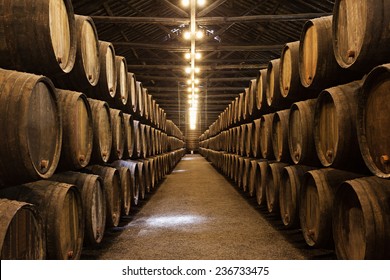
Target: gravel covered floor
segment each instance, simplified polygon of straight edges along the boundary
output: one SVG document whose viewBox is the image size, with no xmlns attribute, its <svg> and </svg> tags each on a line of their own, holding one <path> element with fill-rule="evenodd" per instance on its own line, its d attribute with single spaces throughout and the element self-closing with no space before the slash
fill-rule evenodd
<svg viewBox="0 0 390 280">
<path fill-rule="evenodd" d="M 335 255 L 330 251 L 311 249 L 305 243 L 299 230 L 284 230 L 278 217 L 270 216 L 264 209 L 259 209 L 253 201 L 249 200 L 209 163 L 202 157 L 198 155 L 186 155 L 171 174 L 167 176 L 160 186 L 143 204 L 139 209 L 134 209 L 132 216 L 124 218 L 120 227 L 108 231 L 105 239 L 99 248 L 91 250 L 84 250 L 82 259 L 110 259 L 114 260 L 123 259 L 232 259 L 332 259 Z"/>
</svg>

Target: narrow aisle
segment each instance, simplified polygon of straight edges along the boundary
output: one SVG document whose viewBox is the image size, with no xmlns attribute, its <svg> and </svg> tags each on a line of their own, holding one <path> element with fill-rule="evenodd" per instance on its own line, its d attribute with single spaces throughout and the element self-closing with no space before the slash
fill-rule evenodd
<svg viewBox="0 0 390 280">
<path fill-rule="evenodd" d="M 304 252 L 294 246 L 278 231 L 219 173 L 201 155 L 186 155 L 160 186 L 156 192 L 134 216 L 132 221 L 125 228 L 108 246 L 99 253 L 98 259 L 306 259 Z"/>
</svg>

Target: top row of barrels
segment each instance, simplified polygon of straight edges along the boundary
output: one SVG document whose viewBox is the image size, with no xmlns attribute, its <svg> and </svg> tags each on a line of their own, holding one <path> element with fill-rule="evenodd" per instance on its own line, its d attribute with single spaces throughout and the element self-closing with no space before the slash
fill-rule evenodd
<svg viewBox="0 0 390 280">
<path fill-rule="evenodd" d="M 0 2 L 0 67 L 5 69 L 21 71 L 35 74 L 44 75 L 51 79 L 57 88 L 81 92 L 85 94 L 90 98 L 106 101 L 110 107 L 121 110 L 125 113 L 131 114 L 136 118 L 158 129 L 165 130 L 166 114 L 149 93 L 147 88 L 143 87 L 141 82 L 137 81 L 134 73 L 128 72 L 126 59 L 122 56 L 116 55 L 113 45 L 109 42 L 99 40 L 94 22 L 90 17 L 74 14 L 71 0 L 33 0 L 28 2 L 19 0 L 8 0 Z"/>
<path fill-rule="evenodd" d="M 390 31 L 388 27 L 390 23 L 390 1 L 366 0 L 362 1 L 344 0 L 335 0 L 333 15 L 309 20 L 304 24 L 299 41 L 287 43 L 284 47 L 279 58 L 270 61 L 267 68 L 259 70 L 257 78 L 250 81 L 248 88 L 237 96 L 205 133 L 205 135 L 213 136 L 223 129 L 252 120 L 266 113 L 272 113 L 278 110 L 287 109 L 295 102 L 317 97 L 322 90 L 338 85 L 361 79 L 373 68 L 378 65 L 390 62 Z"/>
</svg>

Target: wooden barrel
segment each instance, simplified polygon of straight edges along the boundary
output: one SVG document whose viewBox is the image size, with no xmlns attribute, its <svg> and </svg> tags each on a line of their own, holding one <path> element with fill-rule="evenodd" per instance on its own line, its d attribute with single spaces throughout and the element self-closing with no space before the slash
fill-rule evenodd
<svg viewBox="0 0 390 280">
<path fill-rule="evenodd" d="M 234 129 L 236 129 L 235 138 L 236 136 L 235 147 L 235 152 L 236 154 L 240 154 L 240 150 L 241 136 L 242 132 L 241 130 L 241 126 L 238 126 Z"/>
<path fill-rule="evenodd" d="M 231 177 L 232 181 L 236 181 L 236 176 L 238 172 L 239 166 L 239 160 L 240 156 L 238 155 L 234 155 L 234 157 L 232 163 L 232 172 Z"/>
<path fill-rule="evenodd" d="M 239 149 L 239 155 L 244 156 L 246 147 L 245 147 L 247 135 L 247 128 L 246 124 L 242 124 L 240 127 Z"/>
<path fill-rule="evenodd" d="M 128 105 L 130 115 L 131 114 L 137 114 L 138 110 L 138 102 L 136 77 L 134 73 L 128 72 L 128 79 L 127 77 L 128 82 L 129 100 Z"/>
<path fill-rule="evenodd" d="M 144 105 L 144 114 L 143 116 L 145 120 L 149 121 L 150 119 L 150 113 L 149 108 L 150 110 L 149 97 L 148 99 L 149 94 L 148 89 L 144 87 L 143 89 L 144 93 L 143 91 Z"/>
<path fill-rule="evenodd" d="M 67 74 L 56 76 L 54 80 L 55 84 L 60 88 L 73 90 L 77 91 L 88 90 L 92 87 L 96 86 L 99 80 L 100 72 L 99 44 L 98 39 L 97 31 L 93 21 L 90 17 L 87 16 L 75 15 L 77 46 L 76 58 L 73 69 Z"/>
<path fill-rule="evenodd" d="M 147 97 L 148 103 L 147 101 L 148 107 L 148 119 L 151 124 L 155 123 L 154 122 L 154 114 L 153 99 L 151 94 L 148 94 Z"/>
<path fill-rule="evenodd" d="M 136 85 L 137 99 L 138 103 L 137 101 L 138 108 L 137 106 L 137 114 L 142 117 L 144 116 L 144 108 L 145 110 L 144 103 L 144 92 L 142 82 L 138 81 L 136 81 Z"/>
<path fill-rule="evenodd" d="M 146 166 L 142 160 L 137 160 L 139 177 L 140 195 L 140 197 L 143 201 L 145 198 L 147 186 L 147 177 Z M 166 158 L 164 158 L 165 162 L 164 163 L 164 168 L 167 168 L 167 165 Z M 164 175 L 168 173 L 167 169 L 164 170 Z"/>
<path fill-rule="evenodd" d="M 279 162 L 291 162 L 288 141 L 288 129 L 289 117 L 290 109 L 285 110 L 279 111 L 274 114 L 272 122 L 272 146 L 275 159 Z"/>
<path fill-rule="evenodd" d="M 145 160 L 149 161 L 149 172 L 150 188 L 153 189 L 155 188 L 156 184 L 156 171 L 155 158 L 153 157 L 149 157 L 149 158 Z"/>
<path fill-rule="evenodd" d="M 236 177 L 236 181 L 238 188 L 242 189 L 243 185 L 243 179 L 245 164 L 244 160 L 245 158 L 241 156 L 238 159 L 238 163 Z"/>
<path fill-rule="evenodd" d="M 300 202 L 301 184 L 303 177 L 306 172 L 315 169 L 312 167 L 300 165 L 295 165 L 293 166 L 286 166 L 282 171 L 280 187 L 279 192 L 279 201 L 281 218 L 283 223 L 286 228 L 295 228 L 299 227 L 299 208 Z"/>
<path fill-rule="evenodd" d="M 253 145 L 255 145 L 252 143 L 254 136 L 252 133 L 253 133 L 253 128 L 252 130 L 253 124 L 251 123 L 245 124 L 246 127 L 245 132 L 246 132 L 245 137 L 244 150 L 244 154 L 248 157 L 252 156 Z"/>
<path fill-rule="evenodd" d="M 248 100 L 247 104 L 247 108 L 248 116 L 251 117 L 257 113 L 258 111 L 256 102 L 257 86 L 256 79 L 252 79 L 249 84 L 249 87 L 247 95 L 247 100 Z"/>
<path fill-rule="evenodd" d="M 72 91 L 57 89 L 59 107 L 61 112 L 63 132 L 62 141 L 61 155 L 59 163 L 59 169 L 66 170 L 80 169 L 88 165 L 90 160 L 93 146 L 92 114 L 90 106 L 85 95 L 81 93 Z"/>
<path fill-rule="evenodd" d="M 36 205 L 37 209 L 41 216 L 43 221 L 46 239 L 46 253 L 47 259 L 56 259 L 60 260 L 75 259 L 79 259 L 81 254 L 84 234 L 84 223 L 82 203 L 80 194 L 77 188 L 73 185 L 62 183 L 43 180 L 1 190 L 0 195 L 5 198 L 22 201 Z"/>
<path fill-rule="evenodd" d="M 262 116 L 260 120 L 260 153 L 262 158 L 267 159 L 274 159 L 272 144 L 272 126 L 273 116 L 274 114 L 270 113 L 272 114 L 267 114 Z"/>
<path fill-rule="evenodd" d="M 382 260 L 390 258 L 390 218 L 389 216 L 390 210 L 388 201 L 390 200 L 390 181 L 374 177 L 368 177 L 347 181 L 342 184 L 335 195 L 335 199 L 333 215 L 333 235 L 336 254 L 339 259 L 353 259 L 357 260 L 370 259 L 377 259 Z"/>
<path fill-rule="evenodd" d="M 110 108 L 106 102 L 92 99 L 88 99 L 91 109 L 92 113 L 93 129 L 93 147 L 91 157 L 91 162 L 98 163 L 104 163 L 108 162 L 111 152 L 112 144 L 112 132 L 110 112 Z"/>
<path fill-rule="evenodd" d="M 252 136 L 251 149 L 253 157 L 257 158 L 260 157 L 261 154 L 260 149 L 260 119 L 257 119 L 252 122 L 252 133 L 251 131 Z"/>
<path fill-rule="evenodd" d="M 256 107 L 259 112 L 264 113 L 262 114 L 267 113 L 268 108 L 266 90 L 267 92 L 267 69 L 260 69 L 258 73 L 256 81 Z"/>
<path fill-rule="evenodd" d="M 151 108 L 153 116 L 152 124 L 154 127 L 158 127 L 158 123 L 159 119 L 158 121 L 157 109 L 157 105 L 158 105 L 156 100 L 152 98 L 152 103 Z"/>
<path fill-rule="evenodd" d="M 126 216 L 130 214 L 132 197 L 132 192 L 131 194 L 132 186 L 132 182 L 131 173 L 128 167 L 119 166 L 121 167 L 116 167 L 119 173 L 121 189 L 121 213 Z"/>
<path fill-rule="evenodd" d="M 144 182 L 145 186 L 144 186 L 146 194 L 151 192 L 152 184 L 151 176 L 152 174 L 151 169 L 151 165 L 149 160 L 147 159 L 140 159 L 139 161 L 143 163 L 144 169 Z"/>
<path fill-rule="evenodd" d="M 362 85 L 362 81 L 357 81 L 348 84 L 327 89 L 321 92 L 316 105 L 314 121 L 314 136 L 317 154 L 323 166 L 327 167 L 331 166 L 335 168 L 354 170 L 361 172 L 365 172 L 365 166 L 359 148 L 356 130 L 356 125 L 358 96 Z"/>
<path fill-rule="evenodd" d="M 388 129 L 390 121 L 387 112 L 389 112 L 390 96 L 389 92 L 390 87 L 389 83 L 390 79 L 390 64 L 386 64 L 375 68 L 368 76 L 364 83 L 362 90 L 359 93 L 359 97 L 357 119 L 357 132 L 360 150 L 366 165 L 373 174 L 382 178 L 390 178 L 390 133 Z"/>
<path fill-rule="evenodd" d="M 67 172 L 54 174 L 51 178 L 51 180 L 74 185 L 78 188 L 81 194 L 83 210 L 84 212 L 84 229 L 85 227 L 84 242 L 84 246 L 94 246 L 101 243 L 105 233 L 106 217 L 106 195 L 105 193 L 102 179 L 97 175 L 80 173 L 78 172 L 69 171 Z"/>
<path fill-rule="evenodd" d="M 74 14 L 72 4 L 70 0 L 55 1 L 55 0 L 48 1 L 34 0 L 26 2 L 21 0 L 8 0 L 2 2 L 0 13 L 0 63 L 1 67 L 34 73 L 38 73 L 51 76 L 70 72 L 74 66 L 76 53 L 76 34 Z"/>
<path fill-rule="evenodd" d="M 314 96 L 313 92 L 302 86 L 299 74 L 299 53 L 300 41 L 296 41 L 285 44 L 281 54 L 280 69 L 280 87 L 281 95 L 285 98 L 294 102 L 298 101 L 305 100 Z"/>
<path fill-rule="evenodd" d="M 256 184 L 258 183 L 258 175 L 259 177 L 258 170 L 258 163 L 260 160 L 255 159 L 251 159 L 250 164 L 249 178 L 247 179 L 249 180 L 248 185 L 248 194 L 251 198 L 252 197 L 255 195 L 256 188 Z"/>
<path fill-rule="evenodd" d="M 93 87 L 86 93 L 89 97 L 105 101 L 111 104 L 111 103 L 115 96 L 117 87 L 117 69 L 115 63 L 115 50 L 113 45 L 109 42 L 103 41 L 99 41 L 99 53 L 100 69 L 100 73 L 97 85 Z"/>
<path fill-rule="evenodd" d="M 296 164 L 306 164 L 312 166 L 319 166 L 320 164 L 316 151 L 313 133 L 314 129 L 314 118 L 315 108 L 317 100 L 315 99 L 311 99 L 295 103 L 291 106 L 288 125 L 288 142 L 291 159 Z"/>
<path fill-rule="evenodd" d="M 138 168 L 138 163 L 137 161 L 129 160 L 117 160 L 111 164 L 117 168 L 121 167 L 128 168 L 130 175 L 131 182 L 130 187 L 131 187 L 130 191 L 131 199 L 131 204 L 133 204 L 137 206 L 139 201 L 140 185 L 139 173 Z"/>
<path fill-rule="evenodd" d="M 112 98 L 111 101 L 113 103 L 109 103 L 111 107 L 122 110 L 127 113 L 130 113 L 130 110 L 128 110 L 127 103 L 129 99 L 129 85 L 127 67 L 127 62 L 125 57 L 116 55 L 118 56 L 115 56 L 116 77 L 117 82 L 116 93 L 113 100 Z"/>
<path fill-rule="evenodd" d="M 0 199 L 0 260 L 43 260 L 46 256 L 46 245 L 45 234 L 42 219 L 34 205 L 28 203 L 5 199 Z"/>
<path fill-rule="evenodd" d="M 389 3 L 385 1 L 363 0 L 365 1 L 345 1 L 337 0 L 334 5 L 333 32 L 333 47 L 335 56 L 340 66 L 344 68 L 349 68 L 355 71 L 358 71 L 364 74 L 371 70 L 375 66 L 384 63 L 390 62 L 390 51 L 388 47 L 390 43 L 390 32 L 389 28 L 390 22 L 390 11 Z"/>
<path fill-rule="evenodd" d="M 268 174 L 267 176 L 268 170 L 268 165 L 273 162 L 265 159 L 261 159 L 257 164 L 256 172 L 257 176 L 257 181 L 256 179 L 255 183 L 256 201 L 259 206 L 263 206 L 266 205 L 266 190 L 267 180 Z"/>
<path fill-rule="evenodd" d="M 123 113 L 124 123 L 125 141 L 123 157 L 121 158 L 126 159 L 130 158 L 133 156 L 135 141 L 134 129 L 133 122 L 133 116 L 130 114 Z"/>
<path fill-rule="evenodd" d="M 88 170 L 102 178 L 106 199 L 106 227 L 114 227 L 118 226 L 120 220 L 121 212 L 121 192 L 122 194 L 120 176 L 118 170 L 114 168 L 106 166 L 94 165 L 87 167 Z"/>
<path fill-rule="evenodd" d="M 239 100 L 239 97 L 235 97 L 235 100 L 233 102 L 233 108 L 234 106 L 233 111 L 234 112 L 233 119 L 233 124 L 237 124 L 238 122 L 238 116 L 239 116 L 238 112 L 239 108 L 238 104 Z"/>
<path fill-rule="evenodd" d="M 274 214 L 280 214 L 279 197 L 279 193 L 281 182 L 282 172 L 284 167 L 288 166 L 289 164 L 278 162 L 268 164 L 265 192 L 266 196 L 267 206 L 268 212 Z"/>
<path fill-rule="evenodd" d="M 325 16 L 307 21 L 304 26 L 301 34 L 299 54 L 299 67 L 300 79 L 303 86 L 307 88 L 321 90 L 325 88 L 348 82 L 351 79 L 349 71 L 343 70 L 338 64 L 334 56 L 332 45 L 332 16 Z"/>
<path fill-rule="evenodd" d="M 338 186 L 344 181 L 357 178 L 363 176 L 357 174 L 334 169 L 332 168 L 325 168 L 327 169 L 312 170 L 305 173 L 302 183 L 299 209 L 300 223 L 303 235 L 307 244 L 310 246 L 321 248 L 333 248 L 332 227 L 332 213 L 333 209 L 335 192 Z"/>
<path fill-rule="evenodd" d="M 252 166 L 251 161 L 254 159 L 250 158 L 244 158 L 244 164 L 242 174 L 242 188 L 244 192 L 247 192 L 249 189 L 251 172 Z"/>
<path fill-rule="evenodd" d="M 110 109 L 111 124 L 112 130 L 111 128 L 112 134 L 112 144 L 110 156 L 110 161 L 122 159 L 123 155 L 125 146 L 126 139 L 125 130 L 124 117 L 122 111 L 114 109 Z"/>
<path fill-rule="evenodd" d="M 152 156 L 154 156 L 156 153 L 156 146 L 155 129 L 154 127 L 150 127 L 150 139 L 149 143 L 150 147 L 149 148 L 150 153 L 149 157 Z"/>
<path fill-rule="evenodd" d="M 269 62 L 267 70 L 267 77 L 266 98 L 268 107 L 275 109 L 285 109 L 290 107 L 291 102 L 283 97 L 281 92 L 280 85 L 280 58 L 274 59 Z"/>
<path fill-rule="evenodd" d="M 36 180 L 42 178 L 47 179 L 52 175 L 57 167 L 60 156 L 62 137 L 62 128 L 60 115 L 55 88 L 49 79 L 41 76 L 0 69 L 0 120 L 0 130 L 3 135 L 0 147 L 0 185 L 14 185 L 20 183 Z"/>
<path fill-rule="evenodd" d="M 140 134 L 138 143 L 140 152 L 139 158 L 146 158 L 148 155 L 148 148 L 147 141 L 148 143 L 147 129 L 147 125 L 140 123 L 139 126 L 139 132 Z"/>
</svg>

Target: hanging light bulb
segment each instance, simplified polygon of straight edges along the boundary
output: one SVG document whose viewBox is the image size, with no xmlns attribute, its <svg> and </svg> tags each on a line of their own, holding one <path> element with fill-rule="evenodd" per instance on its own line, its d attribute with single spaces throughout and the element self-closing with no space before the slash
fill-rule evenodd
<svg viewBox="0 0 390 280">
<path fill-rule="evenodd" d="M 199 84 L 200 80 L 199 82 L 199 79 L 195 79 L 194 82 L 194 84 Z"/>
<path fill-rule="evenodd" d="M 187 88 L 187 91 L 190 92 L 192 91 L 192 88 L 188 87 L 190 88 Z"/>
<path fill-rule="evenodd" d="M 195 59 L 199 60 L 200 58 L 201 60 L 202 54 L 201 53 L 195 53 Z"/>
<path fill-rule="evenodd" d="M 185 73 L 190 74 L 191 72 L 191 68 L 190 67 L 186 67 L 185 69 Z"/>
<path fill-rule="evenodd" d="M 197 4 L 201 7 L 203 7 L 206 3 L 206 1 L 204 0 L 197 0 Z"/>
<path fill-rule="evenodd" d="M 191 39 L 191 32 L 187 31 L 185 31 L 183 35 L 184 39 L 188 40 Z"/>
<path fill-rule="evenodd" d="M 194 69 L 195 73 L 200 73 L 200 69 L 201 68 L 197 67 Z"/>
<path fill-rule="evenodd" d="M 187 60 L 191 59 L 191 53 L 185 53 L 185 59 L 187 59 Z"/>
<path fill-rule="evenodd" d="M 203 37 L 203 31 L 199 30 L 196 32 L 196 38 L 198 39 L 202 39 Z"/>
<path fill-rule="evenodd" d="M 183 6 L 186 7 L 188 7 L 190 3 L 190 0 L 183 0 L 181 1 Z M 199 3 L 199 0 L 198 1 Z"/>
</svg>

